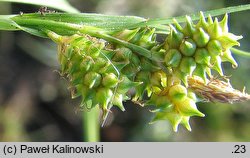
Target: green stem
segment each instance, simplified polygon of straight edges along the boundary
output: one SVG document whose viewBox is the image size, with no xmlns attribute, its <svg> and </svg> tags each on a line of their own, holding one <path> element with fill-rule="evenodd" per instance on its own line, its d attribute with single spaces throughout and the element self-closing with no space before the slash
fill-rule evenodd
<svg viewBox="0 0 250 158">
<path fill-rule="evenodd" d="M 244 51 L 234 48 L 229 49 L 235 54 L 240 56 L 250 58 L 250 53 L 245 51 Z"/>
<path fill-rule="evenodd" d="M 89 142 L 96 142 L 100 141 L 100 134 L 99 117 L 99 108 L 97 107 L 94 108 L 90 110 L 92 111 L 84 111 L 83 114 L 83 131 L 84 141 Z"/>
</svg>

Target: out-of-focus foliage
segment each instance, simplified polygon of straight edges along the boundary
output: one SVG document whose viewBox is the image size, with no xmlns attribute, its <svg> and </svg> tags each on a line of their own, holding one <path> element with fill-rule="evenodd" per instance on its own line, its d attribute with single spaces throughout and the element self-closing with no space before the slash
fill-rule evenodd
<svg viewBox="0 0 250 158">
<path fill-rule="evenodd" d="M 0 33 L 0 141 L 82 141 L 81 109 L 77 108 L 79 104 L 79 100 L 71 100 L 67 89 L 69 85 L 62 79 L 57 71 L 58 68 L 56 58 L 57 47 L 47 40 L 34 37 L 22 32 L 1 32 Z M 125 105 L 126 111 L 122 112 L 115 108 L 113 108 L 107 125 L 101 129 L 102 141 L 250 141 L 250 114 L 249 116 L 250 109 L 249 102 L 237 104 L 199 103 L 200 111 L 207 114 L 205 118 L 195 118 L 191 120 L 192 132 L 187 132 L 184 128 L 180 128 L 178 133 L 173 133 L 170 124 L 164 120 L 151 125 L 148 124 L 153 116 L 147 109 L 126 101 Z M 206 1 L 204 0 L 200 1 L 192 0 L 188 1 L 180 0 L 137 0 L 133 1 L 119 0 L 71 0 L 70 3 L 82 12 L 92 12 L 119 15 L 133 15 L 145 17 L 168 17 L 213 9 L 242 4 L 246 1 L 241 0 L 237 1 L 230 0 L 218 1 L 214 0 Z M 241 90 L 246 85 L 246 92 L 250 93 L 250 84 L 249 79 L 250 75 L 249 60 L 239 56 L 235 56 L 239 64 L 238 69 L 232 69 L 230 64 L 225 64 L 225 74 L 229 76 L 233 74 L 231 78 L 231 82 L 234 87 Z M 250 14 L 249 10 L 244 12 L 229 14 L 230 31 L 238 35 L 243 35 L 244 39 L 240 41 L 242 50 L 250 50 L 249 42 L 250 40 L 250 23 L 247 19 Z M 13 13 L 17 14 L 21 11 L 25 13 L 38 11 L 39 7 L 31 7 L 30 5 L 18 4 L 0 3 L 0 14 L 9 14 Z"/>
<path fill-rule="evenodd" d="M 49 7 L 55 8 L 66 12 L 74 13 L 78 13 L 79 11 L 69 4 L 67 0 L 55 0 L 51 1 L 37 0 L 1 0 L 1 2 L 6 2 L 21 3 L 35 5 L 39 5 L 37 6 L 43 5 Z"/>
</svg>

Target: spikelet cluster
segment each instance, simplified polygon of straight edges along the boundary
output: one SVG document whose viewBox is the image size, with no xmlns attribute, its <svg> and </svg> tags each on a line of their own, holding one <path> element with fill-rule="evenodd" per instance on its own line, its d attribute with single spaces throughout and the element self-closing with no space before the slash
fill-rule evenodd
<svg viewBox="0 0 250 158">
<path fill-rule="evenodd" d="M 225 61 L 230 62 L 235 69 L 238 65 L 234 59 L 231 54 L 230 48 L 234 46 L 240 46 L 238 40 L 242 38 L 242 36 L 237 36 L 229 32 L 228 31 L 228 15 L 226 14 L 223 19 L 219 22 L 216 17 L 214 21 L 211 16 L 209 16 L 207 22 L 203 14 L 201 11 L 200 15 L 200 19 L 197 24 L 193 23 L 190 17 L 186 16 L 186 24 L 183 28 L 175 19 L 174 22 L 174 26 L 170 25 L 171 31 L 164 44 L 164 48 L 167 52 L 166 51 L 165 62 L 166 66 L 171 67 L 173 70 L 175 75 L 178 76 L 187 86 L 187 80 L 188 76 L 196 75 L 202 78 L 207 83 L 207 75 L 211 78 L 211 69 L 217 71 L 219 75 L 223 76 L 223 71 L 221 63 Z"/>
<path fill-rule="evenodd" d="M 207 21 L 204 17 L 203 13 L 200 14 L 200 19 L 197 24 L 193 23 L 190 17 L 186 16 L 186 23 L 183 28 L 175 19 L 174 22 L 174 26 L 170 24 L 170 34 L 167 36 L 162 48 L 165 52 L 164 57 L 164 63 L 166 67 L 172 71 L 172 74 L 167 76 L 169 78 L 167 88 L 162 89 L 157 95 L 157 93 L 150 99 L 150 103 L 156 105 L 156 109 L 152 111 L 157 112 L 153 121 L 168 119 L 173 126 L 174 131 L 177 131 L 179 124 L 183 124 L 188 130 L 191 130 L 189 123 L 190 116 L 197 116 L 204 117 L 205 115 L 198 110 L 195 103 L 198 101 L 196 95 L 190 87 L 188 83 L 195 84 L 194 80 L 197 80 L 206 85 L 209 81 L 208 77 L 212 78 L 211 70 L 215 70 L 219 75 L 223 76 L 223 71 L 221 63 L 226 61 L 231 63 L 234 68 L 237 67 L 237 63 L 232 56 L 230 50 L 232 46 L 239 45 L 238 40 L 242 38 L 241 36 L 237 36 L 228 32 L 228 28 L 227 24 L 228 20 L 228 15 L 226 14 L 220 23 L 217 18 L 213 21 L 210 15 Z M 213 95 L 213 90 L 206 94 L 210 94 Z M 182 80 L 183 86 L 179 80 Z M 190 83 L 187 79 L 191 79 Z M 160 101 L 164 99 L 164 103 Z M 198 87 L 202 90 L 203 91 L 202 87 Z M 218 101 L 217 99 L 212 101 Z M 203 92 L 199 93 L 199 95 Z"/>
<path fill-rule="evenodd" d="M 190 17 L 186 16 L 186 23 L 183 27 L 174 19 L 174 25 L 170 25 L 170 33 L 162 43 L 156 40 L 156 33 L 154 28 L 139 28 L 109 33 L 113 37 L 147 49 L 154 55 L 163 59 L 160 61 L 156 61 L 130 49 L 120 44 L 93 37 L 83 34 L 78 34 L 71 36 L 62 36 L 59 44 L 59 61 L 61 65 L 62 74 L 67 77 L 70 83 L 70 88 L 72 92 L 72 98 L 82 96 L 81 106 L 90 109 L 98 105 L 106 115 L 112 105 L 118 106 L 121 110 L 125 110 L 122 102 L 130 99 L 142 105 L 153 105 L 154 107 L 151 111 L 155 113 L 155 117 L 152 122 L 159 120 L 169 120 L 176 132 L 180 123 L 190 131 L 189 118 L 195 116 L 204 117 L 205 115 L 197 109 L 196 103 L 198 101 L 196 93 L 200 86 L 206 87 L 207 83 L 212 76 L 211 70 L 214 70 L 223 76 L 223 71 L 221 63 L 225 61 L 232 63 L 233 67 L 237 67 L 237 63 L 231 55 L 230 48 L 239 44 L 237 40 L 243 37 L 228 32 L 227 20 L 229 19 L 226 14 L 220 23 L 216 17 L 214 21 L 209 15 L 207 21 L 201 12 L 200 18 L 197 24 L 193 23 Z M 195 84 L 196 86 L 192 86 L 195 79 L 199 80 L 201 84 Z M 198 94 L 203 93 L 199 91 Z"/>
<path fill-rule="evenodd" d="M 103 111 L 105 114 L 108 110 L 109 104 L 116 105 L 124 112 L 124 108 L 122 102 L 127 99 L 126 92 L 133 87 L 138 86 L 140 83 L 133 82 L 124 75 L 120 75 L 118 67 L 122 67 L 127 64 L 126 59 L 118 58 L 119 54 L 127 54 L 129 56 L 132 52 L 126 48 L 113 51 L 104 51 L 103 49 L 105 45 L 104 41 L 99 40 L 93 37 L 86 35 L 74 35 L 72 36 L 66 36 L 62 37 L 61 41 L 58 47 L 59 51 L 59 61 L 61 65 L 61 69 L 62 75 L 66 76 L 70 82 L 70 86 L 72 97 L 73 98 L 80 96 L 82 97 L 81 105 L 80 106 L 85 108 L 90 109 L 98 105 Z M 113 58 L 114 62 L 110 62 Z"/>
</svg>

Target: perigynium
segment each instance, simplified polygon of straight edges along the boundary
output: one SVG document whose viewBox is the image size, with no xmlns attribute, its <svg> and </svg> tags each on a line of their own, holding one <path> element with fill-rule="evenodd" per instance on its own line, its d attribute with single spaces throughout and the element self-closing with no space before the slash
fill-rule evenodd
<svg viewBox="0 0 250 158">
<path fill-rule="evenodd" d="M 187 16 L 185 25 L 181 26 L 175 19 L 173 25 L 169 25 L 170 31 L 164 41 L 157 41 L 157 33 L 154 28 L 150 27 L 136 28 L 131 30 L 127 29 L 116 32 L 102 32 L 96 37 L 84 33 L 80 30 L 77 34 L 70 36 L 60 36 L 48 30 L 48 36 L 58 43 L 58 59 L 60 63 L 62 74 L 67 77 L 70 84 L 72 99 L 81 96 L 81 102 L 80 106 L 89 109 L 98 106 L 103 110 L 103 116 L 105 117 L 113 105 L 117 106 L 124 112 L 123 101 L 131 100 L 142 105 L 152 105 L 155 107 L 151 111 L 155 113 L 155 117 L 152 122 L 159 120 L 169 120 L 173 127 L 174 131 L 178 131 L 178 125 L 181 124 L 189 130 L 191 130 L 189 123 L 190 117 L 195 116 L 204 117 L 205 115 L 197 109 L 196 102 L 200 101 L 223 102 L 231 103 L 246 100 L 250 98 L 248 94 L 233 89 L 228 80 L 227 82 L 218 79 L 214 79 L 213 74 L 219 75 L 224 78 L 222 62 L 230 62 L 235 69 L 238 65 L 231 53 L 230 49 L 234 46 L 240 46 L 238 41 L 243 36 L 237 36 L 229 32 L 228 25 L 228 17 L 227 13 L 220 22 L 216 17 L 214 21 L 210 15 L 207 20 L 201 11 L 199 20 L 195 25 L 191 18 Z M 149 57 L 129 47 L 127 43 L 141 47 L 152 53 Z M 111 36 L 114 40 L 109 40 Z"/>
</svg>

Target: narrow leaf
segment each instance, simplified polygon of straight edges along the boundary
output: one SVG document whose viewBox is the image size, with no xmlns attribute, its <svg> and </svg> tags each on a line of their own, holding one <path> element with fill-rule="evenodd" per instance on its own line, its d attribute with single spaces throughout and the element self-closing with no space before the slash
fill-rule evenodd
<svg viewBox="0 0 250 158">
<path fill-rule="evenodd" d="M 93 26 L 107 30 L 118 30 L 126 28 L 129 25 L 135 24 L 144 21 L 145 19 L 139 17 L 131 16 L 115 16 L 99 14 L 83 13 L 74 14 L 64 13 L 50 13 L 43 15 L 37 13 L 33 13 L 31 14 L 24 14 L 21 16 L 16 16 L 12 19 L 17 23 L 22 26 L 22 25 L 26 25 L 27 26 L 32 24 L 33 22 L 32 21 L 36 20 L 37 22 L 36 26 L 40 25 L 44 25 L 48 22 L 52 22 L 53 21 L 56 23 L 66 23 L 75 24 L 83 26 Z"/>
<path fill-rule="evenodd" d="M 10 19 L 10 18 L 14 16 L 15 15 L 0 15 L 0 30 L 10 30 L 8 31 L 12 30 L 12 31 L 16 30 L 20 30 L 18 27 L 18 25 Z"/>
<path fill-rule="evenodd" d="M 181 23 L 181 22 L 185 22 L 186 19 L 185 18 L 186 16 L 177 16 L 179 17 L 162 18 L 158 18 L 146 20 L 140 23 L 133 25 L 127 27 L 127 29 L 141 27 L 152 26 L 162 24 L 170 24 L 174 23 L 173 20 L 174 19 Z M 230 7 L 218 9 L 207 11 L 203 12 L 205 17 L 208 17 L 209 13 L 212 16 L 216 16 L 225 14 L 226 13 L 230 13 L 242 11 L 249 10 L 250 8 L 250 4 L 245 4 L 247 5 L 242 5 Z M 193 19 L 191 20 L 198 20 L 199 18 L 199 12 L 195 14 L 193 14 L 187 15 L 189 16 Z"/>
</svg>

